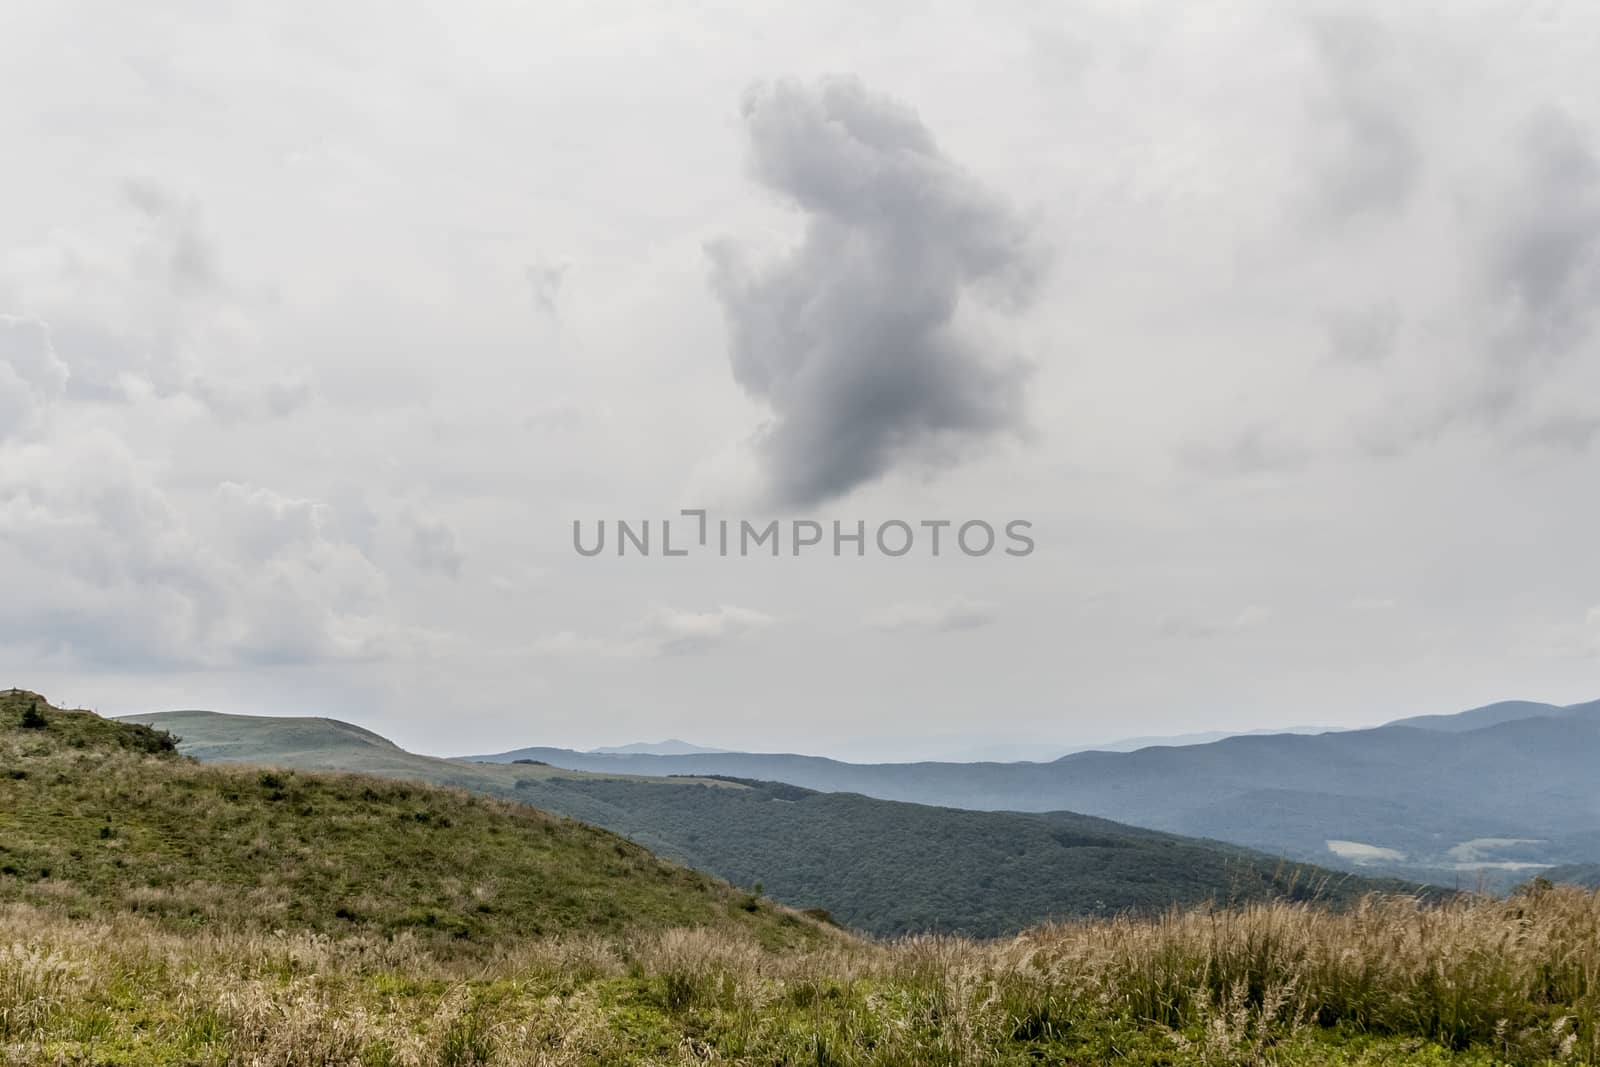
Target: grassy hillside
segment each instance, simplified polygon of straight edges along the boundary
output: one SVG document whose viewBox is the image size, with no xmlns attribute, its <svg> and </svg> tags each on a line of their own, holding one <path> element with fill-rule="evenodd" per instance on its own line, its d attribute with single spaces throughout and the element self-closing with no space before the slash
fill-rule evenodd
<svg viewBox="0 0 1600 1067">
<path fill-rule="evenodd" d="M 508 938 L 489 959 L 463 957 L 448 943 L 309 933 L 301 929 L 187 931 L 118 910 L 79 920 L 25 905 L 0 905 L 0 1064 L 379 1065 L 386 1067 L 524 1067 L 731 1064 L 752 1067 L 1019 1067 L 1118 1063 L 1139 1067 L 1234 1065 L 1417 1067 L 1600 1063 L 1600 895 L 1569 889 L 1543 891 L 1505 902 L 1476 900 L 1429 908 L 1395 898 L 1337 914 L 1306 905 L 1258 905 L 1236 912 L 1178 911 L 1153 920 L 1092 921 L 1038 930 L 1002 943 L 921 937 L 883 946 L 840 938 L 809 947 L 772 950 L 741 927 L 641 930 L 629 934 Z"/>
<path fill-rule="evenodd" d="M 1379 884 L 1258 854 L 1068 813 L 1032 814 L 963 811 L 741 780 L 670 779 L 589 775 L 529 764 L 471 764 L 412 755 L 364 730 L 327 720 L 248 717 L 181 712 L 139 717 L 180 734 L 185 750 L 207 758 L 313 768 L 347 768 L 445 783 L 516 799 L 624 834 L 655 852 L 745 886 L 759 884 L 776 899 L 795 906 L 826 909 L 843 924 L 880 935 L 936 931 L 982 936 L 1005 935 L 1046 919 L 1160 909 L 1174 903 L 1241 902 L 1283 896 L 1349 900 Z"/>
<path fill-rule="evenodd" d="M 811 934 L 812 924 L 701 874 L 660 860 L 616 835 L 516 804 L 460 791 L 355 774 L 319 774 L 205 766 L 176 754 L 171 737 L 148 727 L 50 707 L 33 694 L 8 690 L 0 701 L 0 901 L 23 901 L 72 916 L 147 915 L 176 927 L 287 927 L 335 934 L 412 935 L 489 947 L 509 939 L 559 931 L 618 931 L 638 926 L 712 925 L 746 930 L 769 942 Z"/>
<path fill-rule="evenodd" d="M 175 754 L 162 732 L 38 706 L 30 694 L 0 693 L 0 825 L 0 1064 L 478 1067 L 730 1064 L 769 1067 L 893 1067 L 1121 1063 L 1142 1067 L 1235 1064 L 1396 1066 L 1600 1063 L 1600 894 L 1540 885 L 1508 901 L 1462 898 L 1431 906 L 1406 897 L 1370 898 L 1339 912 L 1287 901 L 1065 923 L 991 943 L 927 936 L 877 944 L 825 929 L 653 859 L 609 834 L 464 793 L 357 777 L 197 765 Z M 685 789 L 724 798 L 745 795 L 730 786 Z"/>
<path fill-rule="evenodd" d="M 854 792 L 882 799 L 987 810 L 1074 811 L 1179 834 L 1223 840 L 1300 860 L 1453 885 L 1473 885 L 1481 877 L 1509 885 L 1537 871 L 1520 865 L 1600 862 L 1600 777 L 1591 770 L 1600 759 L 1600 703 L 1566 707 L 1512 703 L 1373 729 L 1325 733 L 1238 736 L 1208 744 L 1150 747 L 1127 753 L 1082 752 L 1048 763 L 954 763 L 854 764 L 790 754 L 601 755 L 546 748 L 520 749 L 484 759 L 529 759 L 598 773 L 644 775 L 723 775 L 781 781 L 820 790 Z M 1397 852 L 1401 858 L 1366 867 L 1345 858 L 1350 855 L 1384 855 L 1342 843 Z"/>
</svg>

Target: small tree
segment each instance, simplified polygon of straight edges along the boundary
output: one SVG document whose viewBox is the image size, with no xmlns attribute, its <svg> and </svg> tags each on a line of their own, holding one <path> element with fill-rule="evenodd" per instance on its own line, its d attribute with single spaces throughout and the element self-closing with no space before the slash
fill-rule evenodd
<svg viewBox="0 0 1600 1067">
<path fill-rule="evenodd" d="M 25 729 L 44 729 L 47 725 L 47 721 L 36 699 L 24 710 L 21 720 L 21 727 Z"/>
</svg>

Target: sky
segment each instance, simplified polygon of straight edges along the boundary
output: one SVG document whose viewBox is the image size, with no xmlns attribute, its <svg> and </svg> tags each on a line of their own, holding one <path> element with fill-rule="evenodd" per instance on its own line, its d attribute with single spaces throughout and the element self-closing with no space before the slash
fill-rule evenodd
<svg viewBox="0 0 1600 1067">
<path fill-rule="evenodd" d="M 0 17 L 0 681 L 109 714 L 176 708 L 337 716 L 434 754 L 680 738 L 722 747 L 900 760 L 1203 730 L 1370 723 L 1520 697 L 1566 703 L 1600 697 L 1600 301 L 1600 8 L 1578 3 L 999 2 L 988 4 L 169 2 L 117 5 L 19 0 Z M 779 522 L 780 551 L 714 552 L 717 521 Z M 651 553 L 616 554 L 617 519 L 654 526 Z M 976 521 L 999 532 L 994 550 L 970 555 L 949 539 Z M 682 557 L 662 555 L 661 522 L 681 547 L 699 523 L 704 510 L 712 536 Z M 831 552 L 833 522 L 866 529 L 865 551 Z M 898 521 L 914 540 L 904 554 L 881 551 L 873 535 Z M 817 522 L 823 544 L 793 553 L 795 523 Z"/>
</svg>

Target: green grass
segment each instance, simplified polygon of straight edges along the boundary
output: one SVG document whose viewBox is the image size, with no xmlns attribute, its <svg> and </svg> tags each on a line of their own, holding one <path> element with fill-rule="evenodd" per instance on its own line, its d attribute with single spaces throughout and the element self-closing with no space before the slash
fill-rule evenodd
<svg viewBox="0 0 1600 1067">
<path fill-rule="evenodd" d="M 468 793 L 353 775 L 203 766 L 177 755 L 159 732 L 42 706 L 38 723 L 31 693 L 0 696 L 0 1001 L 0 1064 L 529 1067 L 724 1063 L 768 1067 L 1023 1067 L 1027 1065 L 1396 1065 L 1600 1063 L 1600 894 L 1537 883 L 1512 899 L 1371 897 L 1343 910 L 1278 899 L 1226 909 L 1204 907 L 1045 926 L 1005 941 L 919 936 L 882 944 L 838 932 L 711 879 L 660 861 L 609 833 Z"/>
<path fill-rule="evenodd" d="M 207 766 L 177 755 L 168 736 L 147 727 L 49 707 L 30 693 L 0 693 L 0 900 L 24 901 L 83 917 L 138 912 L 185 929 L 245 925 L 309 930 L 336 935 L 413 933 L 479 947 L 554 931 L 616 932 L 643 926 L 717 925 L 747 929 L 772 942 L 812 935 L 814 924 L 763 901 L 747 911 L 748 896 L 704 874 L 665 862 L 617 835 L 520 805 L 461 791 L 367 776 Z M 36 706 L 42 708 L 43 728 L 22 725 Z"/>
</svg>

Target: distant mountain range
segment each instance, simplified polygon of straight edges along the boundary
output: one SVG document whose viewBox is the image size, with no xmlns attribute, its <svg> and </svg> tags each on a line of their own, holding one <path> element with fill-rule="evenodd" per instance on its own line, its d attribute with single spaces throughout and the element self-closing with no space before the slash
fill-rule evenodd
<svg viewBox="0 0 1600 1067">
<path fill-rule="evenodd" d="M 1513 700 L 1452 715 L 1414 717 L 1369 729 L 1303 734 L 1239 735 L 1204 744 L 1144 746 L 1128 752 L 1086 751 L 1045 763 L 852 763 L 795 754 L 709 753 L 678 756 L 595 754 L 536 747 L 469 759 L 492 761 L 535 759 L 567 769 L 642 776 L 715 775 L 784 782 L 817 790 L 980 810 L 1045 811 L 1069 810 L 1185 835 L 1223 840 L 1304 860 L 1449 884 L 1509 884 L 1553 865 L 1600 861 L 1600 701 L 1568 706 Z"/>
<path fill-rule="evenodd" d="M 638 742 L 620 746 L 600 747 L 588 750 L 592 753 L 602 754 L 694 755 L 724 752 L 728 750 L 695 745 L 678 739 L 668 739 L 663 741 L 654 743 Z"/>
<path fill-rule="evenodd" d="M 1242 731 L 1208 731 L 1171 735 L 1150 735 L 1079 744 L 1063 744 L 1037 739 L 1008 739 L 977 735 L 937 736 L 922 739 L 916 750 L 926 754 L 919 759 L 943 762 L 1038 762 L 1054 760 L 1069 754 L 1086 751 L 1130 751 L 1155 745 L 1186 745 L 1207 743 L 1229 737 L 1289 733 L 1295 734 L 1333 732 L 1337 727 L 1300 726 Z M 593 754 L 686 755 L 735 752 L 731 749 L 701 746 L 675 739 L 659 742 L 597 747 L 581 751 Z M 905 739 L 876 738 L 866 743 L 867 750 L 905 751 Z M 860 751 L 863 744 L 859 739 L 847 747 Z M 850 760 L 846 762 L 873 762 L 869 760 Z"/>
<path fill-rule="evenodd" d="M 203 761 L 356 771 L 449 786 L 516 800 L 623 834 L 654 852 L 745 886 L 760 883 L 771 897 L 798 907 L 823 907 L 845 924 L 880 935 L 935 930 L 986 936 L 1008 934 L 1049 918 L 1160 910 L 1174 904 L 1211 900 L 1224 903 L 1284 896 L 1346 900 L 1372 889 L 1412 889 L 1400 883 L 1373 881 L 1224 844 L 1200 841 L 1066 812 L 1036 813 L 970 811 L 831 793 L 750 779 L 697 777 L 667 778 L 567 771 L 518 753 L 499 763 L 474 763 L 415 755 L 360 727 L 328 719 L 255 717 L 190 711 L 128 716 L 179 735 L 182 751 Z M 716 759 L 722 756 L 575 755 L 602 761 Z"/>
</svg>

